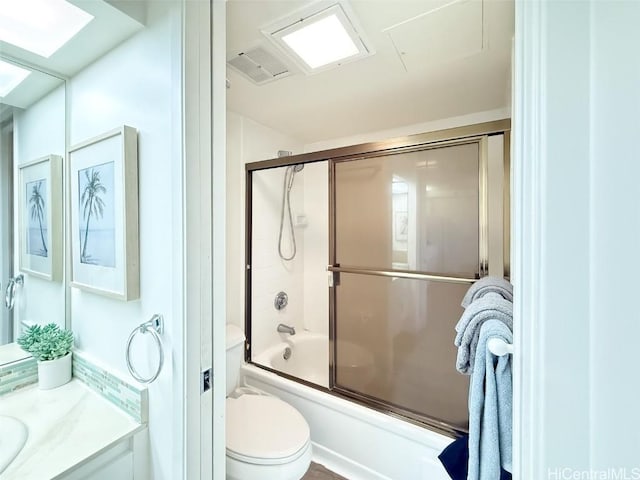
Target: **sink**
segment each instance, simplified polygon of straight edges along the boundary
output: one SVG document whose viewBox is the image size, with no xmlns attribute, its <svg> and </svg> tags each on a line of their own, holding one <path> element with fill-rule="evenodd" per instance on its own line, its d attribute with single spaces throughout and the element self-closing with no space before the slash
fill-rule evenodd
<svg viewBox="0 0 640 480">
<path fill-rule="evenodd" d="M 21 421 L 13 417 L 5 416 L 0 416 L 0 473 L 2 473 L 18 454 L 23 447 L 27 439 L 28 433 L 26 425 Z"/>
</svg>

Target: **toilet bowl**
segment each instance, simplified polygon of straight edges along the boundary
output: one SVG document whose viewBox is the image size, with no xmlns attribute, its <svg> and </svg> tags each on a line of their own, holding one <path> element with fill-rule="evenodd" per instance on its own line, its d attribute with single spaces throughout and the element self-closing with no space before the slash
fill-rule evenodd
<svg viewBox="0 0 640 480">
<path fill-rule="evenodd" d="M 311 462 L 312 450 L 309 427 L 305 419 L 294 407 L 273 396 L 244 392 L 239 395 L 233 395 L 242 362 L 244 334 L 238 327 L 227 325 L 227 389 L 226 412 L 226 479 L 231 480 L 299 480 L 306 472 Z"/>
<path fill-rule="evenodd" d="M 283 401 L 271 396 L 244 394 L 237 398 L 228 398 L 226 402 L 226 460 L 227 480 L 298 480 L 303 476 L 309 467 L 312 451 L 308 424 L 298 411 Z"/>
</svg>

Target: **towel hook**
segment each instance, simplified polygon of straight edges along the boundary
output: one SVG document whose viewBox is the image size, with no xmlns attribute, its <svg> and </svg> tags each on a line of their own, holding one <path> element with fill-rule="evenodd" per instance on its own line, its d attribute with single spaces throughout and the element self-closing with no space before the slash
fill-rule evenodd
<svg viewBox="0 0 640 480">
<path fill-rule="evenodd" d="M 164 354 L 162 341 L 160 337 L 164 330 L 164 325 L 163 316 L 159 314 L 154 314 L 150 320 L 141 324 L 132 331 L 127 341 L 126 348 L 126 364 L 131 375 L 139 382 L 145 384 L 149 384 L 156 380 L 162 369 L 164 361 Z M 133 338 L 138 333 L 150 333 L 155 341 L 159 354 L 159 361 L 157 369 L 151 377 L 147 378 L 142 377 L 135 369 L 131 363 L 130 354 L 130 350 Z"/>
<path fill-rule="evenodd" d="M 487 345 L 488 348 L 491 353 L 497 356 L 503 356 L 509 354 L 514 354 L 514 348 L 512 344 L 508 344 L 507 342 L 500 338 L 492 338 L 488 340 Z"/>
</svg>

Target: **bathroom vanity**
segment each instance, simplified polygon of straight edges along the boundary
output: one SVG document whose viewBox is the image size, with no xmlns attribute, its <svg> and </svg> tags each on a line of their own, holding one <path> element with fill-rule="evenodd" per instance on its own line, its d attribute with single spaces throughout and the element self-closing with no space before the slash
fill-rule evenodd
<svg viewBox="0 0 640 480">
<path fill-rule="evenodd" d="M 27 436 L 25 444 L 0 475 L 1 480 L 27 480 L 58 479 L 71 480 L 148 479 L 147 424 L 138 422 L 92 390 L 82 382 L 74 378 L 70 383 L 52 390 L 39 390 L 36 384 L 3 396 L 0 405 L 0 416 L 17 419 L 26 426 Z M 0 442 L 0 449 L 5 448 Z"/>
</svg>

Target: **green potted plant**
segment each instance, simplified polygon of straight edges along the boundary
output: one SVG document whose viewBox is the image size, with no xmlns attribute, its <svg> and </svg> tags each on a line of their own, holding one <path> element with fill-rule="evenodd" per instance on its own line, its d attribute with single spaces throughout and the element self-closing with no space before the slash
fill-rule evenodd
<svg viewBox="0 0 640 480">
<path fill-rule="evenodd" d="M 39 388 L 44 390 L 58 387 L 70 381 L 71 377 L 71 364 L 73 341 L 73 332 L 63 329 L 54 323 L 50 323 L 44 326 L 37 325 L 29 326 L 17 340 L 20 347 L 32 355 L 38 362 L 38 378 Z"/>
</svg>

